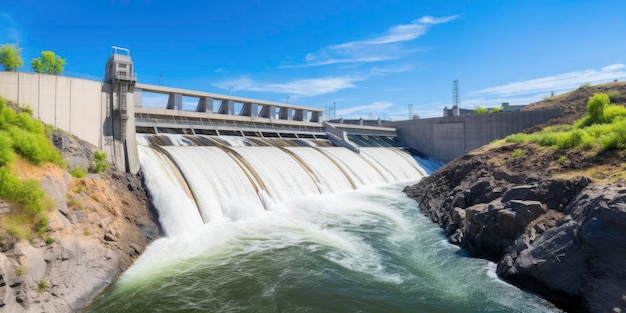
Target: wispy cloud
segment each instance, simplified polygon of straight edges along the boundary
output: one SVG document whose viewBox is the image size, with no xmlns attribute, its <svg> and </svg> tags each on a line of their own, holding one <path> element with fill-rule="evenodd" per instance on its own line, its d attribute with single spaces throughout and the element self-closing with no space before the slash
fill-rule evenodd
<svg viewBox="0 0 626 313">
<path fill-rule="evenodd" d="M 398 59 L 409 53 L 412 53 L 420 50 L 412 50 L 406 49 L 399 44 L 412 41 L 427 33 L 428 29 L 434 25 L 448 22 L 458 18 L 458 14 L 451 16 L 437 18 L 430 16 L 425 16 L 409 23 L 392 26 L 384 33 L 370 38 L 333 45 L 325 47 L 315 52 L 308 53 L 305 57 L 305 63 L 293 65 L 285 65 L 282 67 L 307 67 L 328 65 L 344 63 L 369 63 L 389 60 Z"/>
<path fill-rule="evenodd" d="M 238 79 L 225 81 L 214 85 L 217 87 L 225 89 L 231 86 L 236 90 L 241 90 L 261 92 L 266 92 L 296 96 L 315 96 L 333 93 L 340 90 L 355 87 L 354 83 L 365 79 L 362 77 L 331 77 L 304 79 L 299 79 L 283 83 L 260 82 L 246 77 Z"/>
<path fill-rule="evenodd" d="M 389 101 L 380 101 L 378 102 L 374 102 L 370 104 L 350 107 L 337 110 L 336 115 L 341 117 L 342 116 L 347 116 L 352 114 L 356 114 L 360 116 L 366 116 L 370 114 L 375 114 L 378 116 L 382 112 L 387 109 L 393 107 L 393 103 Z"/>
<path fill-rule="evenodd" d="M 562 91 L 575 88 L 585 83 L 596 83 L 616 79 L 622 79 L 626 78 L 625 64 L 618 63 L 603 67 L 599 70 L 591 69 L 571 72 L 523 81 L 511 83 L 499 86 L 486 88 L 470 93 L 470 95 L 508 96 L 517 96 L 535 93 L 548 93 L 552 91 Z"/>
</svg>

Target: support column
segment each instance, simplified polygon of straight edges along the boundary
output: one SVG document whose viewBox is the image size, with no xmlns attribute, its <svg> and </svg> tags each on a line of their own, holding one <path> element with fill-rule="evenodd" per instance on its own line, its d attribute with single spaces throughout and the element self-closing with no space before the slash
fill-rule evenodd
<svg viewBox="0 0 626 313">
<path fill-rule="evenodd" d="M 242 110 L 240 114 L 240 115 L 244 116 L 257 117 L 258 115 L 258 104 L 254 103 L 244 103 L 243 106 Z"/>
<path fill-rule="evenodd" d="M 298 121 L 304 121 L 305 114 L 306 112 L 302 109 L 295 109 L 295 114 L 294 112 L 293 120 Z"/>
<path fill-rule="evenodd" d="M 322 113 L 323 112 L 312 112 L 312 114 L 310 122 L 319 122 L 321 121 Z"/>
<path fill-rule="evenodd" d="M 182 94 L 174 93 L 170 94 L 169 95 L 167 109 L 174 110 L 182 110 Z"/>
<path fill-rule="evenodd" d="M 207 112 L 212 113 L 213 111 L 213 98 L 209 97 L 204 97 L 199 99 L 198 104 L 196 110 L 198 112 Z"/>
<path fill-rule="evenodd" d="M 281 107 L 279 110 L 279 119 L 286 120 L 291 120 L 290 111 L 290 109 L 286 107 Z"/>
<path fill-rule="evenodd" d="M 233 115 L 234 113 L 234 101 L 232 100 L 222 100 L 218 113 L 220 114 Z"/>
<path fill-rule="evenodd" d="M 263 106 L 260 113 L 260 117 L 267 118 L 274 118 L 275 112 L 275 107 L 271 105 L 266 105 L 264 106 Z"/>
</svg>

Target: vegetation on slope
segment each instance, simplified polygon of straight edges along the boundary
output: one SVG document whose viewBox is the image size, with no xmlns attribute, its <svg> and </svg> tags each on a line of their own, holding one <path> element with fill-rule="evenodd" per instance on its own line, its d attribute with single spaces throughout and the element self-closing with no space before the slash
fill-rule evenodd
<svg viewBox="0 0 626 313">
<path fill-rule="evenodd" d="M 61 164 L 61 157 L 49 139 L 50 129 L 45 127 L 41 122 L 32 118 L 28 111 L 18 113 L 6 104 L 6 100 L 0 97 L 0 198 L 12 205 L 12 211 L 0 219 L 0 223 L 9 235 L 20 238 L 30 238 L 33 232 L 43 238 L 48 225 L 47 211 L 52 205 L 47 199 L 37 180 L 20 180 L 12 171 L 12 164 L 16 157 L 25 159 L 36 165 L 40 165 L 46 162 Z"/>
<path fill-rule="evenodd" d="M 511 135 L 505 138 L 505 142 L 523 143 L 534 143 L 548 147 L 553 147 L 559 149 L 580 149 L 598 152 L 603 150 L 626 149 L 626 106 L 615 104 L 611 104 L 609 95 L 602 93 L 598 93 L 589 98 L 587 105 L 587 114 L 577 121 L 572 125 L 563 125 L 547 127 L 540 132 L 529 134 L 520 133 Z"/>
</svg>

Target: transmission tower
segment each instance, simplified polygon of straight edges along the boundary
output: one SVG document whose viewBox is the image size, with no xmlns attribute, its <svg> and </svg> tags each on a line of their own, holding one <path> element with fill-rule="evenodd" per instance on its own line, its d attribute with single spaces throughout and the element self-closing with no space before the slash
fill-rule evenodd
<svg viewBox="0 0 626 313">
<path fill-rule="evenodd" d="M 453 107 L 455 106 L 460 107 L 459 87 L 459 81 L 460 80 L 456 79 L 453 81 L 452 92 L 452 103 Z"/>
</svg>

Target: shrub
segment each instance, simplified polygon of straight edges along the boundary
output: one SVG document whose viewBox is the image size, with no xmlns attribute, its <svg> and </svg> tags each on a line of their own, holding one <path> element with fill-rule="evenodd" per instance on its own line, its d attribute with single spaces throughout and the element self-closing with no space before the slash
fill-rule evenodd
<svg viewBox="0 0 626 313">
<path fill-rule="evenodd" d="M 39 165 L 46 161 L 49 161 L 57 164 L 61 163 L 61 157 L 48 138 L 47 138 L 41 134 L 27 131 L 17 127 L 13 126 L 8 129 L 13 141 L 13 146 L 16 151 L 25 158 L 35 164 Z"/>
<path fill-rule="evenodd" d="M 517 149 L 510 155 L 515 158 L 522 156 L 524 153 L 525 152 L 521 149 Z"/>
<path fill-rule="evenodd" d="M 45 240 L 45 244 L 48 245 L 49 245 L 55 242 L 55 239 L 52 237 L 47 237 Z"/>
<path fill-rule="evenodd" d="M 484 108 L 483 108 L 479 106 L 480 107 L 478 107 L 472 112 L 475 114 L 484 114 L 488 113 L 488 109 Z"/>
<path fill-rule="evenodd" d="M 46 281 L 42 280 L 40 282 L 39 280 L 37 291 L 38 293 L 42 293 L 45 292 L 46 288 L 48 288 L 48 283 Z"/>
<path fill-rule="evenodd" d="M 0 129 L 0 166 L 5 166 L 12 162 L 14 158 L 14 154 L 12 146 L 13 143 L 9 133 Z"/>
<path fill-rule="evenodd" d="M 94 158 L 91 162 L 89 170 L 92 172 L 96 173 L 100 173 L 109 169 L 109 164 L 106 160 L 107 156 L 105 152 L 96 151 L 94 154 Z"/>
<path fill-rule="evenodd" d="M 49 223 L 48 217 L 47 217 L 45 213 L 41 213 L 43 214 L 39 214 L 34 225 L 33 229 L 41 238 L 46 233 Z"/>
<path fill-rule="evenodd" d="M 506 137 L 505 140 L 506 142 L 519 143 L 526 142 L 527 140 L 528 135 L 521 133 L 516 133 L 518 134 L 513 134 Z"/>
<path fill-rule="evenodd" d="M 622 120 L 614 123 L 610 126 L 610 130 L 605 132 L 600 136 L 599 141 L 602 149 L 605 150 L 623 149 L 626 148 L 626 120 Z"/>
<path fill-rule="evenodd" d="M 497 113 L 502 112 L 502 108 L 498 107 L 494 107 L 496 108 L 492 108 L 490 112 L 491 113 Z"/>
<path fill-rule="evenodd" d="M 587 82 L 587 83 L 582 84 L 579 88 L 582 89 L 587 89 L 591 87 L 591 84 Z"/>
<path fill-rule="evenodd" d="M 86 177 L 87 173 L 86 171 L 81 168 L 75 168 L 69 173 L 75 178 L 82 178 Z M 81 184 L 80 186 L 82 186 Z"/>
<path fill-rule="evenodd" d="M 616 118 L 621 117 L 626 117 L 626 107 L 625 107 L 621 105 L 610 105 L 604 110 L 603 115 L 603 120 L 607 123 L 612 123 Z"/>
<path fill-rule="evenodd" d="M 22 112 L 26 113 L 31 116 L 32 116 L 32 115 L 34 111 L 31 105 L 25 104 L 27 105 L 24 105 L 21 109 Z"/>
<path fill-rule="evenodd" d="M 559 134 L 557 141 L 557 146 L 562 149 L 576 148 L 578 146 L 582 143 L 582 138 L 583 136 L 582 131 L 578 130 L 576 131 Z"/>
<path fill-rule="evenodd" d="M 562 164 L 563 163 L 565 162 L 567 158 L 563 155 L 561 155 L 557 160 L 557 162 Z"/>
<path fill-rule="evenodd" d="M 612 90 L 607 92 L 607 96 L 609 97 L 611 103 L 617 103 L 618 99 L 621 95 L 621 93 L 617 90 Z"/>
<path fill-rule="evenodd" d="M 589 100 L 587 104 L 587 112 L 591 123 L 604 123 L 604 111 L 609 105 L 610 101 L 609 97 L 605 94 L 601 93 L 597 93 L 592 96 Z"/>
<path fill-rule="evenodd" d="M 84 190 L 84 185 L 82 184 L 77 184 L 76 189 L 73 191 L 78 194 L 79 194 L 83 192 Z"/>
</svg>

